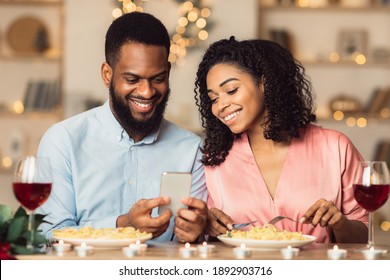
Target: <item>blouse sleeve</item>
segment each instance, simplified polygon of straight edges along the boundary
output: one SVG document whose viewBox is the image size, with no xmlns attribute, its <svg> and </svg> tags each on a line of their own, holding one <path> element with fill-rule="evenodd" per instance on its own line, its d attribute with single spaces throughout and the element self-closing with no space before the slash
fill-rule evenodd
<svg viewBox="0 0 390 280">
<path fill-rule="evenodd" d="M 349 138 L 342 134 L 340 135 L 339 141 L 341 168 L 341 179 L 343 196 L 342 203 L 342 207 L 341 211 L 346 214 L 352 211 L 351 213 L 347 215 L 347 218 L 351 220 L 358 220 L 368 224 L 368 212 L 364 208 L 360 207 L 354 197 L 353 187 L 353 183 L 354 177 L 358 164 L 358 162 L 364 160 L 360 153 L 353 144 Z M 353 210 L 355 206 L 358 209 Z"/>
</svg>

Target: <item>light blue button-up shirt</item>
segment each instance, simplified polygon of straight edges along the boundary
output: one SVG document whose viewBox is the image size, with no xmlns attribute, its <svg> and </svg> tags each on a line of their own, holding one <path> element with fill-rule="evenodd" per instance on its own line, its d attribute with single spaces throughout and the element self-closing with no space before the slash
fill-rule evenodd
<svg viewBox="0 0 390 280">
<path fill-rule="evenodd" d="M 104 105 L 85 112 L 54 125 L 44 134 L 38 148 L 38 155 L 49 157 L 51 161 L 53 170 L 53 185 L 50 197 L 36 212 L 43 214 L 49 214 L 44 220 L 53 224 L 43 223 L 40 228 L 47 237 L 51 237 L 51 230 L 66 227 L 74 227 L 89 226 L 97 228 L 116 226 L 116 220 L 119 215 L 127 213 L 134 203 L 143 198 L 159 197 L 161 176 L 163 172 L 191 172 L 193 177 L 191 196 L 205 200 L 207 196 L 203 166 L 200 162 L 201 154 L 200 150 L 201 138 L 190 132 L 182 129 L 166 120 L 163 121 L 159 131 L 149 135 L 142 140 L 136 143 L 131 139 L 113 115 L 107 101 Z M 169 229 L 155 240 L 161 241 L 170 240 L 173 230 L 173 219 L 171 219 Z M 157 207 L 152 211 L 152 216 L 157 216 Z"/>
</svg>

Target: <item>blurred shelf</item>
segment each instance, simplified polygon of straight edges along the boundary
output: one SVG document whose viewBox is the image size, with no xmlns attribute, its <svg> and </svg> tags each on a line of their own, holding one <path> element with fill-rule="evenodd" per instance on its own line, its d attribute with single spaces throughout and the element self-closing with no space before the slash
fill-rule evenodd
<svg viewBox="0 0 390 280">
<path fill-rule="evenodd" d="M 61 55 L 57 55 L 33 54 L 0 54 L 0 60 L 5 63 L 6 62 L 18 62 L 22 63 L 31 62 L 53 62 L 58 63 L 62 60 Z"/>
<path fill-rule="evenodd" d="M 291 4 L 268 6 L 260 4 L 264 1 L 259 1 L 258 28 L 258 37 L 275 41 L 290 49 L 293 55 L 301 62 L 309 76 L 316 94 L 317 114 L 318 124 L 326 128 L 338 130 L 349 137 L 364 157 L 368 159 L 373 158 L 379 141 L 390 137 L 390 111 L 382 114 L 368 114 L 363 112 L 345 113 L 341 120 L 334 119 L 329 103 L 342 94 L 357 101 L 362 105 L 361 109 L 366 109 L 376 90 L 390 87 L 390 47 L 390 24 L 390 3 L 353 7 L 342 6 L 338 4 L 332 4 L 322 7 L 301 7 Z M 354 55 L 357 51 L 363 53 L 365 58 L 359 57 L 365 64 L 356 64 Z M 340 57 L 333 56 L 334 60 L 330 61 L 328 56 L 335 51 Z M 386 108 L 390 109 L 387 103 L 383 103 Z M 358 3 L 352 0 L 348 3 Z"/>
<path fill-rule="evenodd" d="M 52 111 L 34 111 L 24 112 L 20 114 L 15 113 L 6 111 L 0 111 L 0 122 L 1 120 L 10 119 L 31 120 L 40 120 L 38 119 L 45 120 L 61 120 L 63 117 L 63 112 L 60 110 L 56 110 Z"/>
<path fill-rule="evenodd" d="M 0 39 L 0 69 L 8 69 L 2 72 L 0 80 L 1 87 L 0 96 L 0 120 L 4 123 L 10 120 L 23 120 L 27 123 L 29 119 L 36 120 L 55 120 L 62 119 L 63 91 L 62 84 L 64 73 L 64 65 L 63 56 L 65 28 L 65 0 L 0 0 L 0 28 L 4 31 Z M 26 103 L 27 99 L 28 106 L 24 103 L 26 112 L 19 114 L 13 113 L 11 108 L 16 101 L 22 101 Z M 46 32 L 40 40 L 47 40 L 47 47 L 42 49 L 36 46 L 39 28 L 43 28 Z M 41 111 L 29 111 L 38 107 Z M 45 103 L 50 98 L 49 106 Z M 22 37 L 27 40 L 17 40 Z M 30 26 L 36 27 L 30 30 Z M 30 109 L 28 112 L 26 107 Z"/>
<path fill-rule="evenodd" d="M 300 7 L 293 5 L 279 5 L 271 6 L 261 5 L 261 9 L 266 10 L 273 11 L 271 10 L 280 11 L 289 11 L 300 12 L 298 11 L 307 12 L 377 12 L 390 13 L 390 4 L 386 5 L 376 5 L 357 7 L 346 7 L 338 5 L 331 5 L 324 7 L 316 7 L 318 8 L 310 7 Z"/>
<path fill-rule="evenodd" d="M 6 168 L 0 167 L 0 175 L 11 175 L 13 173 L 13 169 L 12 167 L 10 168 Z"/>
<path fill-rule="evenodd" d="M 346 115 L 343 119 L 339 120 L 337 120 L 331 117 L 318 117 L 318 121 L 321 122 L 323 121 L 326 122 L 345 123 L 347 119 L 351 117 L 356 119 L 363 118 L 367 120 L 367 125 L 375 124 L 374 125 L 382 124 L 386 126 L 388 126 L 390 123 L 390 118 L 382 118 L 372 117 L 362 114 L 354 114 L 352 115 Z M 389 129 L 389 137 L 390 135 L 390 127 Z"/>
<path fill-rule="evenodd" d="M 23 6 L 30 5 L 62 5 L 62 4 L 64 0 L 0 0 L 0 5 L 25 5 Z"/>
<path fill-rule="evenodd" d="M 339 67 L 360 68 L 365 68 L 363 69 L 370 68 L 390 68 L 390 61 L 379 62 L 373 61 L 369 61 L 369 60 L 364 64 L 358 64 L 353 61 L 342 61 L 336 62 L 316 60 L 311 60 L 301 59 L 297 58 L 302 64 L 306 65 L 322 67 Z"/>
</svg>

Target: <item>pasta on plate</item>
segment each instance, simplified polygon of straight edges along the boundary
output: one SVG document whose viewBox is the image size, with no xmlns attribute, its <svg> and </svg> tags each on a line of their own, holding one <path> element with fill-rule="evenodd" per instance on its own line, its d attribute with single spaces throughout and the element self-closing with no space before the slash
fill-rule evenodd
<svg viewBox="0 0 390 280">
<path fill-rule="evenodd" d="M 299 232 L 292 232 L 284 230 L 279 230 L 271 224 L 267 224 L 262 227 L 258 227 L 254 226 L 250 230 L 246 231 L 238 230 L 233 230 L 226 235 L 229 237 L 239 239 L 264 240 L 308 240 L 308 238 L 303 235 Z"/>
<path fill-rule="evenodd" d="M 110 239 L 114 240 L 123 239 L 130 239 L 134 238 L 151 237 L 151 233 L 142 232 L 132 227 L 112 228 L 105 228 L 97 229 L 90 227 L 84 227 L 79 229 L 73 228 L 65 228 L 57 230 L 53 230 L 53 237 L 58 238 L 66 238 L 89 239 Z"/>
</svg>

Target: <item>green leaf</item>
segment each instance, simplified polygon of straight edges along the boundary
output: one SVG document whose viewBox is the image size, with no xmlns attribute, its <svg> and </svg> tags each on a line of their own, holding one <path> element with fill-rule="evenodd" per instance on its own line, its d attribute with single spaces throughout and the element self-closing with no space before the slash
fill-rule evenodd
<svg viewBox="0 0 390 280">
<path fill-rule="evenodd" d="M 27 240 L 29 239 L 30 233 L 28 230 L 28 221 L 29 217 L 26 211 L 21 207 L 18 208 L 13 217 L 12 216 L 12 208 L 4 205 L 0 205 L 0 242 L 9 242 L 11 245 L 11 252 L 14 254 L 33 254 L 37 251 L 28 250 L 26 247 Z M 49 241 L 42 235 L 40 230 L 36 230 L 38 231 L 34 231 L 34 243 L 33 245 L 37 248 L 41 247 L 43 249 L 45 248 L 45 244 Z M 37 214 L 35 217 L 35 224 L 37 228 L 43 221 L 43 220 L 46 215 Z"/>
<path fill-rule="evenodd" d="M 27 219 L 29 218 L 21 216 L 23 217 L 18 217 L 13 219 L 9 226 L 7 237 L 7 241 L 13 243 L 11 242 L 15 242 L 22 234 L 26 229 L 27 221 Z"/>
<path fill-rule="evenodd" d="M 11 223 L 11 220 L 7 220 L 9 221 L 4 222 L 2 226 L 0 228 L 0 242 L 7 242 L 7 235 L 10 223 Z"/>
<path fill-rule="evenodd" d="M 44 222 L 44 218 L 48 215 L 36 214 L 35 215 L 35 228 L 37 229 L 41 223 L 42 224 Z"/>
<path fill-rule="evenodd" d="M 13 212 L 12 208 L 6 205 L 0 205 L 0 228 L 2 228 L 4 223 L 9 220 L 12 219 Z"/>
<path fill-rule="evenodd" d="M 27 213 L 24 208 L 20 206 L 17 210 L 14 216 L 14 218 L 25 216 L 28 216 Z"/>
<path fill-rule="evenodd" d="M 33 251 L 31 249 L 27 249 L 25 245 L 23 245 L 11 244 L 11 253 L 14 254 L 19 254 L 28 255 L 33 254 Z"/>
<path fill-rule="evenodd" d="M 34 240 L 34 245 L 37 246 L 39 245 L 46 244 L 48 240 L 43 236 L 39 234 L 35 234 L 34 237 L 35 235 Z"/>
</svg>

